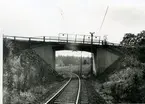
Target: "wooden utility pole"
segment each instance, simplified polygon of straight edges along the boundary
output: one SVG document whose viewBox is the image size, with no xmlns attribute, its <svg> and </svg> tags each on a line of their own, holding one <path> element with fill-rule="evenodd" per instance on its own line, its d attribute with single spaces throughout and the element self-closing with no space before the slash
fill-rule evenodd
<svg viewBox="0 0 145 104">
<path fill-rule="evenodd" d="M 82 52 L 81 50 L 81 54 L 80 65 L 80 77 L 82 77 Z"/>
<path fill-rule="evenodd" d="M 91 74 L 93 74 L 93 36 L 95 32 L 90 32 L 91 36 Z"/>
</svg>

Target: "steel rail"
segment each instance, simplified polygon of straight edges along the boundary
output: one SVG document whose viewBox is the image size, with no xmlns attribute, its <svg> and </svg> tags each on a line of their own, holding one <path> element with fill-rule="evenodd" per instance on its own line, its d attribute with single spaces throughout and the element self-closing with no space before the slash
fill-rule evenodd
<svg viewBox="0 0 145 104">
<path fill-rule="evenodd" d="M 56 92 L 49 100 L 46 100 L 48 101 L 43 104 L 48 104 L 50 102 L 63 90 L 69 83 L 72 79 L 72 75 L 69 80 Z"/>
<path fill-rule="evenodd" d="M 71 78 L 70 77 L 69 81 L 66 82 L 54 95 L 48 100 L 46 100 L 48 101 L 43 104 L 48 104 L 49 103 L 54 99 L 55 99 L 57 95 L 61 93 L 61 91 L 63 91 L 65 89 L 72 79 L 72 75 Z M 78 91 L 76 99 L 75 104 L 79 104 L 79 100 L 81 87 L 81 82 L 80 77 L 76 74 L 75 73 L 71 73 L 74 74 L 76 77 L 77 75 L 78 80 L 79 78 L 79 82 L 78 86 L 79 84 L 78 88 L 79 86 L 77 93 Z"/>
<path fill-rule="evenodd" d="M 76 74 L 74 74 L 78 77 L 79 81 L 79 86 L 77 96 L 75 104 L 78 104 L 79 102 L 80 93 L 81 87 L 81 82 L 80 77 Z"/>
</svg>

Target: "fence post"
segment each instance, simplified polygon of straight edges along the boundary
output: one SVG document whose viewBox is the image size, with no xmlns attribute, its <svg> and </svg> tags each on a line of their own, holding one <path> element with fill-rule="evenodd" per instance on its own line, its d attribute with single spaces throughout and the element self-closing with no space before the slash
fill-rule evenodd
<svg viewBox="0 0 145 104">
<path fill-rule="evenodd" d="M 75 42 L 76 44 L 77 37 L 77 33 L 75 36 Z"/>
<path fill-rule="evenodd" d="M 29 43 L 31 40 L 31 38 L 29 38 Z"/>
<path fill-rule="evenodd" d="M 14 40 L 15 42 L 16 38 L 14 35 Z"/>
<path fill-rule="evenodd" d="M 43 42 L 45 42 L 45 36 L 43 36 Z"/>
<path fill-rule="evenodd" d="M 16 37 L 14 35 L 14 46 L 16 46 Z"/>
<path fill-rule="evenodd" d="M 59 41 L 60 37 L 59 39 L 60 35 L 59 33 L 58 36 L 58 43 Z"/>
<path fill-rule="evenodd" d="M 68 33 L 67 35 L 67 44 L 68 42 Z"/>
<path fill-rule="evenodd" d="M 29 49 L 31 45 L 31 38 L 29 38 Z"/>
<path fill-rule="evenodd" d="M 83 37 L 83 45 L 85 41 L 85 34 Z"/>
<path fill-rule="evenodd" d="M 100 35 L 99 37 L 99 46 L 100 44 Z"/>
<path fill-rule="evenodd" d="M 90 32 L 91 36 L 91 46 L 93 43 L 93 38 L 94 32 Z"/>
</svg>

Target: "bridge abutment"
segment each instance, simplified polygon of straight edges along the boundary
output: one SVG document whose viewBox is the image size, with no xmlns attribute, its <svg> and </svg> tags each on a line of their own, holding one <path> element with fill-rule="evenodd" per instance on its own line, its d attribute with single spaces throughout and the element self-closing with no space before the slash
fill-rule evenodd
<svg viewBox="0 0 145 104">
<path fill-rule="evenodd" d="M 106 48 L 100 47 L 102 48 L 97 48 L 95 53 L 94 54 L 94 66 L 93 70 L 94 68 L 94 73 L 96 76 L 102 73 L 111 65 L 119 58 L 119 55 L 116 54 L 108 50 L 106 49 L 108 48 Z"/>
<path fill-rule="evenodd" d="M 47 64 L 51 65 L 52 68 L 55 69 L 55 49 L 54 51 L 51 45 L 44 45 L 46 46 L 42 46 L 34 48 L 32 49 L 47 63 Z"/>
</svg>

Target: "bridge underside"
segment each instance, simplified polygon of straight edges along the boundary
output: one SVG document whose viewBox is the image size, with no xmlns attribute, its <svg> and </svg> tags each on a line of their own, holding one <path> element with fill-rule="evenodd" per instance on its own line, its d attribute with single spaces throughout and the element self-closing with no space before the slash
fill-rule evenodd
<svg viewBox="0 0 145 104">
<path fill-rule="evenodd" d="M 22 46 L 22 50 L 30 48 L 32 49 L 42 58 L 55 69 L 55 51 L 62 50 L 64 50 L 85 51 L 93 53 L 93 73 L 96 75 L 98 75 L 105 71 L 105 69 L 106 69 L 111 65 L 117 60 L 119 59 L 120 55 L 117 51 L 113 50 L 118 47 L 120 46 L 99 45 L 95 44 L 92 45 L 90 44 L 71 43 L 67 43 L 49 42 L 41 42 L 35 41 L 31 42 L 25 41 L 14 41 L 16 44 Z"/>
<path fill-rule="evenodd" d="M 105 69 L 106 69 L 111 65 L 117 60 L 119 59 L 120 55 L 119 53 L 114 50 L 111 49 L 114 48 L 114 49 L 117 47 L 109 46 L 92 45 L 90 44 L 91 45 L 77 44 L 65 44 L 67 43 L 63 44 L 62 43 L 60 44 L 44 44 L 38 47 L 34 46 L 36 48 L 33 48 L 38 54 L 50 64 L 52 65 L 55 70 L 55 51 L 62 50 L 68 50 L 81 51 L 85 51 L 93 53 L 93 73 L 96 75 L 98 75 L 105 71 Z M 43 52 L 43 54 L 39 54 L 41 53 Z"/>
</svg>

